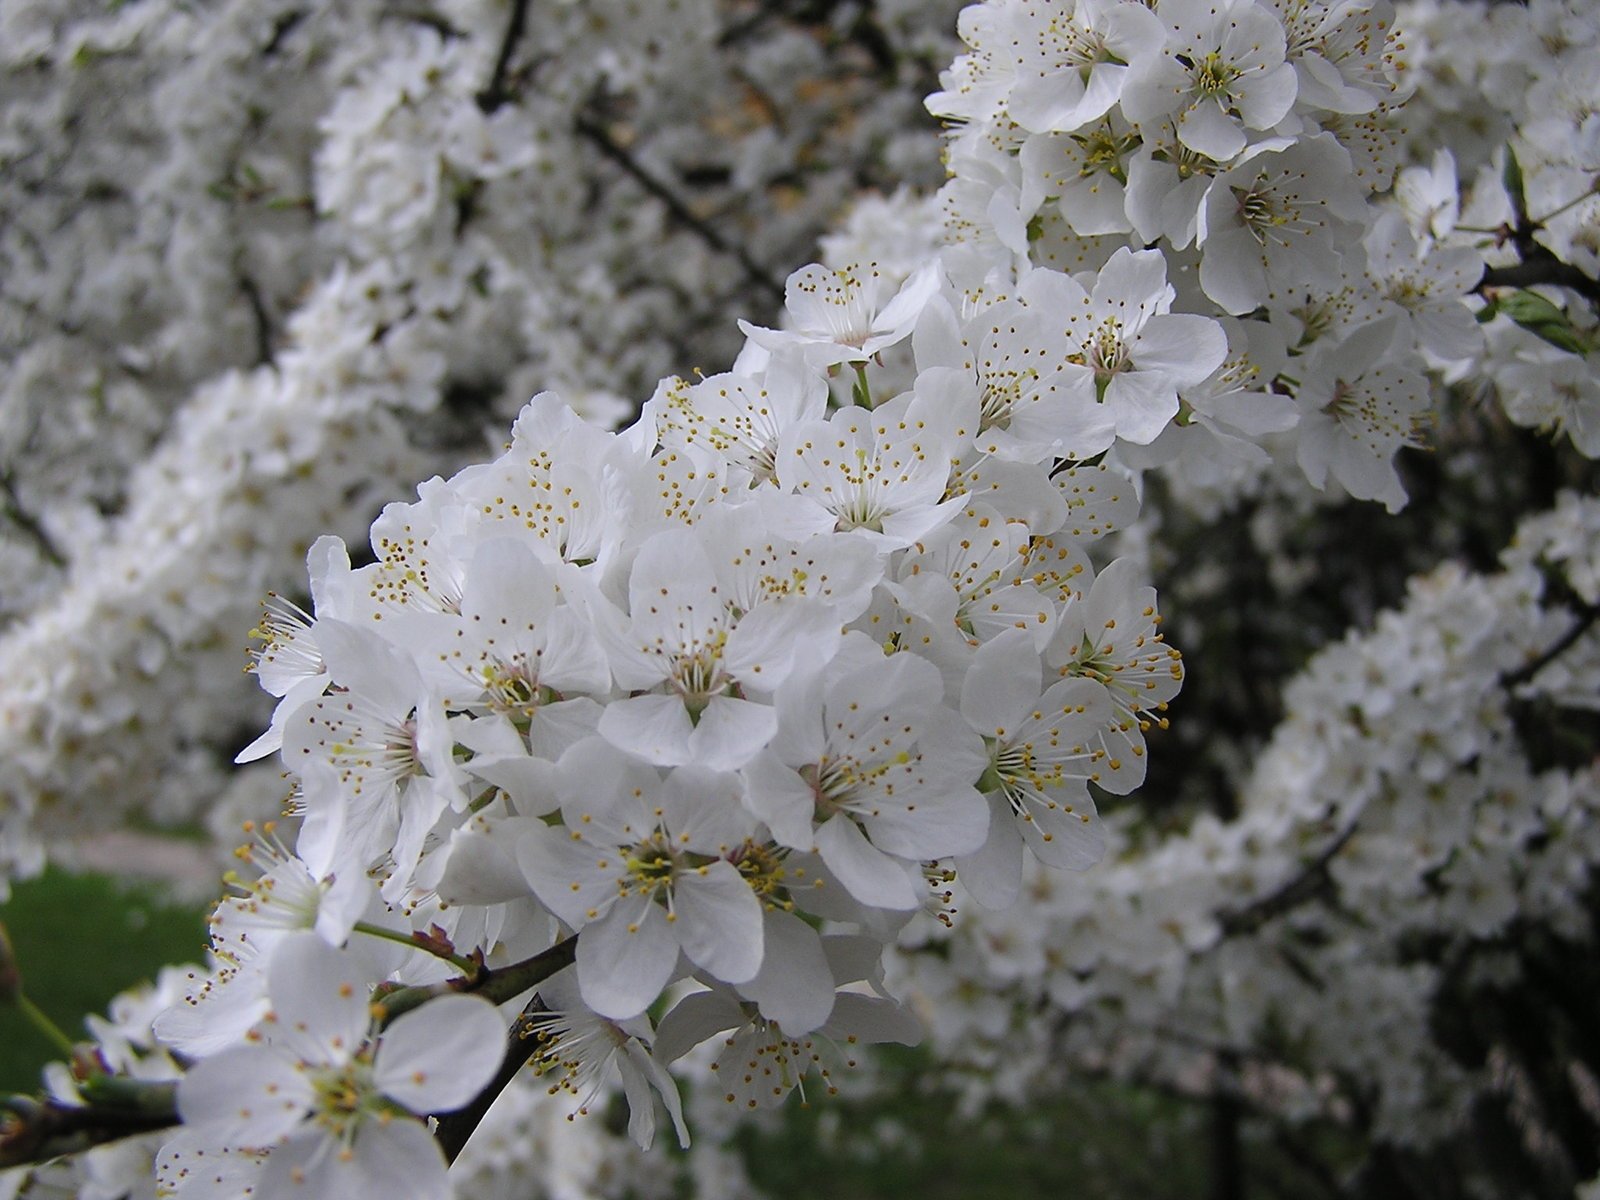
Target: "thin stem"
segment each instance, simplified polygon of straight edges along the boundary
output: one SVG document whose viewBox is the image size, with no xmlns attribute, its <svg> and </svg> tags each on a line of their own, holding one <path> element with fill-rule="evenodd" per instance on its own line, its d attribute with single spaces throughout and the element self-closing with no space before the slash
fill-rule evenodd
<svg viewBox="0 0 1600 1200">
<path fill-rule="evenodd" d="M 446 949 L 441 945 L 414 934 L 385 928 L 365 921 L 359 921 L 353 926 L 354 931 L 390 941 L 409 948 L 421 950 L 452 964 L 470 978 L 476 975 L 481 969 L 480 965 L 472 960 Z"/>
<path fill-rule="evenodd" d="M 743 248 L 731 244 L 710 225 L 692 212 L 684 202 L 664 183 L 645 170 L 610 134 L 599 122 L 585 116 L 579 116 L 576 122 L 577 131 L 637 182 L 648 193 L 660 201 L 674 219 L 692 232 L 714 250 L 734 258 L 751 282 L 781 301 L 784 297 L 784 287 L 770 276 Z"/>
<path fill-rule="evenodd" d="M 1592 188 L 1541 217 L 1533 219 L 1531 223 L 1536 227 L 1542 226 L 1551 219 L 1592 198 L 1597 194 L 1596 189 Z"/>
<path fill-rule="evenodd" d="M 385 1026 L 403 1013 L 419 1007 L 435 997 L 461 992 L 481 995 L 497 1003 L 507 1001 L 536 986 L 575 961 L 577 938 L 574 934 L 544 951 L 518 963 L 494 970 L 477 968 L 474 975 L 425 986 L 398 988 L 374 999 L 380 1022 Z"/>
<path fill-rule="evenodd" d="M 56 545 L 38 518 L 23 505 L 16 489 L 15 482 L 10 472 L 0 472 L 0 511 L 30 540 L 41 555 L 54 566 L 63 567 L 67 565 L 66 557 Z"/>
<path fill-rule="evenodd" d="M 1543 669 L 1568 649 L 1589 631 L 1600 618 L 1600 606 L 1583 605 L 1579 610 L 1575 623 L 1543 652 L 1516 670 L 1503 675 L 1499 681 L 1502 687 L 1511 688 L 1531 680 Z"/>
<path fill-rule="evenodd" d="M 525 32 L 531 0 L 513 0 L 512 10 L 489 81 L 476 97 L 476 102 L 482 113 L 491 114 L 512 98 L 507 83 L 511 62 L 517 47 Z"/>
<path fill-rule="evenodd" d="M 76 1053 L 75 1043 L 56 1024 L 23 993 L 19 992 L 14 997 L 15 1003 L 32 1025 L 69 1059 Z"/>
<path fill-rule="evenodd" d="M 1359 822 L 1359 814 L 1298 872 L 1272 891 L 1251 901 L 1241 908 L 1219 914 L 1218 923 L 1225 936 L 1253 932 L 1273 918 L 1296 907 L 1316 894 L 1321 886 L 1330 863 L 1356 832 Z"/>
<path fill-rule="evenodd" d="M 859 362 L 853 365 L 857 378 L 853 397 L 860 406 L 869 410 L 874 409 L 874 403 L 867 375 L 867 363 Z"/>
</svg>

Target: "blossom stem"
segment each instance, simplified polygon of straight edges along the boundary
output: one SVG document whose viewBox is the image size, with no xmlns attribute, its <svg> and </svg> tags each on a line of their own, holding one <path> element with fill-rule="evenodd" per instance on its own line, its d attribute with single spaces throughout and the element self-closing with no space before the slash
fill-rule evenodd
<svg viewBox="0 0 1600 1200">
<path fill-rule="evenodd" d="M 853 398 L 859 406 L 869 410 L 873 409 L 874 404 L 867 375 L 866 362 L 859 362 L 853 365 L 857 376 L 857 381 L 853 389 Z"/>
<path fill-rule="evenodd" d="M 74 1043 L 55 1023 L 24 994 L 19 992 L 14 998 L 14 1002 L 31 1024 L 60 1051 L 70 1059 L 75 1053 Z"/>
<path fill-rule="evenodd" d="M 1594 197 L 1597 191 L 1597 187 L 1591 187 L 1571 200 L 1561 205 L 1542 216 L 1532 220 L 1531 224 L 1536 228 L 1542 226 L 1553 218 L 1573 208 Z"/>
<path fill-rule="evenodd" d="M 529 990 L 574 962 L 578 935 L 574 934 L 538 954 L 509 966 L 492 970 L 477 967 L 464 977 L 426 986 L 401 987 L 375 997 L 374 1004 L 381 1024 L 387 1025 L 403 1013 L 419 1007 L 434 998 L 459 992 L 481 995 L 496 1003 L 501 1003 Z"/>
<path fill-rule="evenodd" d="M 409 948 L 422 950 L 452 964 L 470 978 L 481 970 L 480 965 L 465 957 L 446 949 L 438 943 L 427 940 L 417 935 L 389 929 L 364 921 L 357 921 L 354 926 L 354 931 L 390 941 Z"/>
</svg>

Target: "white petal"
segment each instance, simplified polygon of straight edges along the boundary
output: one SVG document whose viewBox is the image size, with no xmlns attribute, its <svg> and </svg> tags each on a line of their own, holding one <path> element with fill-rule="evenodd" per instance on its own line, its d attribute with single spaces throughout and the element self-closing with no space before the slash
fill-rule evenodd
<svg viewBox="0 0 1600 1200">
<path fill-rule="evenodd" d="M 581 996 L 586 1004 L 598 1014 L 619 1020 L 639 1015 L 655 1001 L 670 980 L 678 958 L 678 944 L 669 927 L 663 909 L 647 899 L 641 902 L 617 902 L 603 918 L 585 927 L 578 939 L 577 964 Z"/>
<path fill-rule="evenodd" d="M 370 1024 L 369 1002 L 372 980 L 367 966 L 355 953 L 333 949 L 313 932 L 293 934 L 273 949 L 268 968 L 268 991 L 277 1019 L 273 1035 L 309 1061 L 338 1064 L 349 1060 L 364 1040 Z"/>
<path fill-rule="evenodd" d="M 691 960 L 715 976 L 730 983 L 743 983 L 755 977 L 763 958 L 763 926 L 760 902 L 733 864 L 720 860 L 681 877 L 674 890 L 675 929 L 680 945 Z"/>
<path fill-rule="evenodd" d="M 820 1027 L 832 1012 L 835 996 L 835 980 L 816 930 L 792 914 L 775 909 L 764 913 L 765 951 L 760 971 L 755 978 L 740 988 L 741 992 L 757 1002 L 763 1016 L 777 1024 L 787 1036 L 798 1037 Z"/>
<path fill-rule="evenodd" d="M 1024 862 L 1023 841 L 1006 801 L 996 795 L 989 797 L 991 816 L 989 835 L 983 845 L 975 853 L 955 859 L 958 878 L 977 902 L 985 908 L 998 911 L 1010 908 L 1016 902 L 1020 889 Z"/>
<path fill-rule="evenodd" d="M 691 994 L 678 1002 L 662 1019 L 657 1028 L 654 1049 L 658 1061 L 670 1063 L 711 1037 L 739 1027 L 747 1022 L 748 1017 L 734 995 L 725 989 L 713 989 Z"/>
<path fill-rule="evenodd" d="M 960 702 L 961 713 L 971 727 L 984 737 L 1004 738 L 1014 731 L 1039 699 L 1041 680 L 1040 659 L 1032 634 L 1024 630 L 1009 629 L 982 646 L 974 657 L 962 686 Z"/>
<path fill-rule="evenodd" d="M 844 815 L 835 815 L 817 829 L 815 837 L 818 849 L 829 869 L 856 899 L 867 905 L 898 910 L 907 910 L 919 907 L 922 900 L 901 865 L 873 846 L 854 822 Z"/>
<path fill-rule="evenodd" d="M 219 1144 L 271 1146 L 286 1136 L 304 1119 L 316 1101 L 309 1077 L 286 1055 L 268 1048 L 251 1046 L 225 1051 L 195 1064 L 178 1084 L 178 1108 L 186 1126 L 196 1128 Z"/>
<path fill-rule="evenodd" d="M 680 765 L 694 760 L 689 741 L 695 728 L 681 699 L 671 695 L 644 695 L 616 701 L 608 705 L 599 722 L 598 731 L 612 745 L 645 761 L 658 765 Z"/>
<path fill-rule="evenodd" d="M 726 696 L 714 696 L 704 710 L 689 739 L 690 760 L 719 771 L 731 771 L 743 766 L 772 741 L 778 731 L 778 717 L 775 709 L 768 705 Z"/>
<path fill-rule="evenodd" d="M 441 997 L 402 1015 L 383 1033 L 374 1062 L 374 1081 L 381 1093 L 421 1115 L 453 1111 L 469 1103 L 495 1074 L 505 1054 L 506 1026 L 492 1003 L 480 998 L 464 994 Z"/>
</svg>

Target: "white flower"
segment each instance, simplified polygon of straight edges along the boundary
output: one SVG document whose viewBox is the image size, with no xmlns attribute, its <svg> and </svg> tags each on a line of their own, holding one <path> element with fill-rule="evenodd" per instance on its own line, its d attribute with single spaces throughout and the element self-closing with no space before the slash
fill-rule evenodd
<svg viewBox="0 0 1600 1200">
<path fill-rule="evenodd" d="M 1050 659 L 1062 677 L 1081 677 L 1103 684 L 1111 705 L 1111 719 L 1093 739 L 1097 744 L 1089 779 L 1113 794 L 1126 795 L 1143 782 L 1146 768 L 1144 735 L 1153 721 L 1165 728 L 1166 718 L 1159 715 L 1182 686 L 1183 672 L 1180 652 L 1164 643 L 1154 588 L 1137 585 L 1137 566 L 1131 557 L 1115 559 L 1096 578 L 1087 593 L 1064 611 Z"/>
<path fill-rule="evenodd" d="M 778 725 L 771 705 L 744 698 L 741 683 L 764 694 L 781 685 L 798 660 L 813 655 L 826 662 L 838 637 L 838 621 L 821 601 L 770 601 L 738 612 L 721 591 L 709 554 L 694 529 L 668 529 L 651 536 L 635 559 L 628 581 L 629 611 L 626 618 L 598 596 L 587 605 L 611 654 L 612 668 L 620 687 L 637 694 L 609 703 L 600 721 L 599 732 L 618 747 L 659 765 L 674 766 L 694 762 L 723 771 L 740 767 L 770 740 Z"/>
<path fill-rule="evenodd" d="M 1174 113 L 1178 137 L 1186 147 L 1219 161 L 1230 159 L 1246 147 L 1246 130 L 1268 130 L 1286 115 L 1296 99 L 1297 83 L 1294 68 L 1285 62 L 1286 36 L 1276 17 L 1252 0 L 1159 0 L 1155 14 L 1168 26 L 1165 53 L 1136 61 L 1123 85 L 1122 108 L 1128 119 L 1141 126 Z"/>
<path fill-rule="evenodd" d="M 1367 219 L 1365 196 L 1352 170 L 1348 152 L 1329 133 L 1302 140 L 1269 139 L 1252 147 L 1236 164 L 1213 178 L 1200 211 L 1196 240 L 1204 252 L 1199 279 L 1206 294 L 1228 312 L 1240 315 L 1266 303 L 1282 304 L 1304 290 L 1331 291 L 1338 281 L 1340 249 L 1355 244 L 1354 223 Z"/>
<path fill-rule="evenodd" d="M 563 971 L 538 986 L 541 1009 L 529 1019 L 536 1047 L 530 1062 L 532 1072 L 546 1082 L 549 1094 L 565 1093 L 573 1102 L 569 1117 L 588 1114 L 595 1101 L 620 1079 L 629 1107 L 629 1134 L 641 1149 L 650 1149 L 656 1129 L 652 1090 L 661 1096 L 671 1118 L 681 1148 L 688 1148 L 690 1141 L 676 1084 L 647 1048 L 652 1034 L 647 1018 L 613 1020 L 592 1012 L 582 1001 L 572 971 Z"/>
<path fill-rule="evenodd" d="M 1369 323 L 1336 344 L 1319 343 L 1303 361 L 1297 400 L 1301 415 L 1296 459 L 1315 488 L 1323 489 L 1330 474 L 1352 497 L 1382 501 L 1391 513 L 1403 507 L 1407 497 L 1392 462 L 1400 447 L 1417 444 L 1417 434 L 1430 400 L 1429 384 L 1409 356 L 1405 325 L 1393 318 Z"/>
<path fill-rule="evenodd" d="M 988 838 L 983 848 L 956 861 L 959 877 L 980 902 L 998 909 L 1015 902 L 1022 878 L 1024 844 L 1041 862 L 1063 869 L 1084 869 L 1099 860 L 1105 845 L 1086 782 L 1096 771 L 1098 733 L 1112 720 L 1112 706 L 1106 688 L 1087 678 L 1062 679 L 1045 688 L 1037 644 L 1024 630 L 1007 630 L 978 650 L 961 689 L 961 712 L 970 727 L 984 738 L 990 761 L 977 787 L 986 793 L 992 809 Z"/>
<path fill-rule="evenodd" d="M 887 656 L 863 634 L 852 633 L 825 680 L 806 690 L 794 689 L 782 700 L 780 733 L 770 752 L 759 755 L 745 770 L 748 803 L 782 846 L 816 851 L 849 892 L 863 904 L 902 910 L 919 906 L 922 897 L 906 872 L 916 862 L 967 852 L 983 842 L 989 812 L 972 785 L 985 765 L 981 742 L 940 702 L 945 688 L 936 666 L 907 651 Z"/>
<path fill-rule="evenodd" d="M 652 423 L 663 446 L 676 449 L 707 447 L 747 471 L 752 482 L 762 483 L 775 477 L 778 441 L 783 431 L 796 423 L 824 418 L 828 393 L 825 376 L 808 368 L 797 353 L 776 353 L 759 375 L 732 373 L 714 375 L 692 384 L 678 377 L 663 380 L 655 395 L 645 407 L 643 421 Z"/>
<path fill-rule="evenodd" d="M 1129 232 L 1132 228 L 1126 202 L 1129 166 L 1140 145 L 1139 137 L 1124 123 L 1107 116 L 1092 125 L 1071 133 L 1037 135 L 1025 141 L 1019 156 L 1022 173 L 1021 212 L 1030 218 L 1047 203 L 1053 203 L 1073 232 L 1086 236 Z"/>
<path fill-rule="evenodd" d="M 694 963 L 727 982 L 741 983 L 756 975 L 762 960 L 761 906 L 754 892 L 727 856 L 743 846 L 755 827 L 741 805 L 738 779 L 697 767 L 680 767 L 663 779 L 654 768 L 625 761 L 598 738 L 574 746 L 561 760 L 563 827 L 535 827 L 518 841 L 518 859 L 532 889 L 551 910 L 580 933 L 577 954 L 578 981 L 585 1004 L 603 1016 L 621 1020 L 642 1014 L 673 978 L 680 950 Z"/>
<path fill-rule="evenodd" d="M 442 701 L 427 690 L 413 660 L 394 645 L 365 628 L 327 618 L 314 628 L 336 690 L 296 711 L 286 727 L 283 754 L 286 765 L 301 777 L 307 812 L 296 849 L 314 873 L 354 869 L 358 874 L 387 858 L 397 866 L 385 892 L 403 891 L 435 822 L 446 809 L 465 802 Z"/>
<path fill-rule="evenodd" d="M 1011 43 L 1019 53 L 1017 79 L 1006 102 L 1007 113 L 1023 128 L 1034 133 L 1075 131 L 1106 114 L 1118 101 L 1131 65 L 1149 57 L 1159 57 L 1165 34 L 1160 20 L 1145 7 L 1114 0 L 1079 0 L 1071 6 L 1031 5 L 1012 10 Z"/>
<path fill-rule="evenodd" d="M 1074 432 L 1063 439 L 1069 457 L 1083 459 L 1107 449 L 1117 438 L 1143 445 L 1153 440 L 1179 411 L 1179 390 L 1198 383 L 1219 366 L 1226 354 L 1226 338 L 1217 323 L 1204 316 L 1169 312 L 1175 291 L 1167 282 L 1165 260 L 1159 251 L 1133 251 L 1123 248 L 1114 253 L 1095 278 L 1092 293 L 1073 277 L 1051 272 L 1034 272 L 1023 281 L 1022 290 L 1030 302 L 1054 314 L 1063 338 L 1074 351 L 1067 381 L 1081 416 Z"/>
<path fill-rule="evenodd" d="M 302 934 L 285 941 L 273 954 L 268 977 L 273 1010 L 261 1027 L 261 1042 L 203 1059 L 180 1082 L 177 1101 L 187 1129 L 211 1146 L 266 1155 L 240 1165 L 258 1197 L 331 1196 L 377 1199 L 399 1193 L 425 1198 L 449 1196 L 444 1160 L 425 1125 L 411 1117 L 452 1111 L 468 1103 L 493 1076 L 504 1053 L 505 1026 L 492 1005 L 471 995 L 448 995 L 401 1016 L 375 1039 L 369 1007 L 372 979 L 353 956 L 335 950 L 314 935 Z M 181 1145 L 164 1151 L 158 1171 L 179 1193 L 207 1194 L 210 1180 L 178 1163 Z"/>
<path fill-rule="evenodd" d="M 835 529 L 866 538 L 884 550 L 906 546 L 954 516 L 960 500 L 943 500 L 952 462 L 963 448 L 954 426 L 959 415 L 908 392 L 869 411 L 855 406 L 838 409 L 825 421 L 799 423 L 786 431 L 779 444 L 778 483 L 830 517 Z"/>
<path fill-rule="evenodd" d="M 940 288 L 938 263 L 927 263 L 907 278 L 891 296 L 889 279 L 874 263 L 852 264 L 833 269 L 813 264 L 791 274 L 786 283 L 786 307 L 794 328 L 775 332 L 740 320 L 740 327 L 755 343 L 775 352 L 798 346 L 810 365 L 822 367 L 848 362 L 862 362 L 909 336 L 926 302 Z"/>
<path fill-rule="evenodd" d="M 1516 424 L 1566 434 L 1579 452 L 1590 459 L 1600 457 L 1600 355 L 1575 355 L 1529 338 L 1512 361 L 1496 369 L 1494 375 L 1507 414 Z"/>
<path fill-rule="evenodd" d="M 1437 360 L 1453 362 L 1470 359 L 1483 349 L 1483 332 L 1465 301 L 1483 274 L 1483 256 L 1470 247 L 1417 243 L 1400 213 L 1391 210 L 1377 217 L 1364 238 L 1369 276 L 1376 282 L 1384 301 L 1383 315 L 1401 315 L 1411 326 L 1420 349 Z"/>
<path fill-rule="evenodd" d="M 804 1079 L 813 1072 L 830 1095 L 837 1091 L 833 1072 L 857 1066 L 857 1045 L 887 1042 L 916 1045 L 922 1032 L 915 1019 L 891 999 L 855 990 L 839 990 L 832 998 L 825 1022 L 788 1027 L 731 988 L 712 984 L 708 989 L 685 996 L 663 1017 L 657 1032 L 656 1055 L 670 1063 L 706 1039 L 722 1034 L 716 1057 L 710 1065 L 725 1102 L 743 1111 L 780 1103 L 798 1086 L 804 1095 Z M 820 939 L 820 967 L 828 972 L 828 991 L 867 979 L 876 988 L 882 983 L 872 939 L 849 936 L 828 936 Z"/>
</svg>

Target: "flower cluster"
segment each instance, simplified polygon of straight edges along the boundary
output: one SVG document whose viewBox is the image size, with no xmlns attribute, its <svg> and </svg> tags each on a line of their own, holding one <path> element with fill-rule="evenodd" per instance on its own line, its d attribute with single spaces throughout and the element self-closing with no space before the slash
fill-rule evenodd
<svg viewBox="0 0 1600 1200">
<path fill-rule="evenodd" d="M 842 79 L 819 59 L 820 32 L 701 3 L 565 5 L 527 34 L 524 7 L 454 0 L 438 17 L 289 15 L 218 46 L 277 81 L 285 53 L 319 82 L 255 166 L 229 158 L 229 195 L 306 187 L 282 281 L 253 287 L 272 361 L 200 360 L 162 395 L 195 391 L 188 414 L 109 502 L 126 503 L 53 597 L 0 638 L 1 868 L 36 866 L 43 832 L 72 826 L 115 785 L 185 810 L 216 781 L 215 753 L 245 718 L 166 666 L 205 667 L 243 594 L 308 545 L 309 593 L 267 602 L 250 668 L 277 708 L 237 761 L 275 760 L 291 782 L 292 849 L 267 830 L 213 920 L 212 959 L 152 1021 L 161 1046 L 104 1061 L 181 1082 L 155 1177 L 166 1195 L 237 1195 L 448 1193 L 445 1164 L 520 1061 L 500 1122 L 592 1112 L 620 1091 L 634 1142 L 690 1131 L 669 1067 L 696 1080 L 689 1104 L 743 1114 L 835 1085 L 865 1043 L 918 1040 L 976 1071 L 971 1098 L 1024 1098 L 1070 1069 L 1246 1101 L 1275 1127 L 1325 1120 L 1405 1151 L 1446 1143 L 1494 1096 L 1542 1083 L 1527 1045 L 1483 1017 L 1567 946 L 1590 945 L 1597 788 L 1584 734 L 1600 683 L 1600 508 L 1569 491 L 1495 560 L 1516 513 L 1549 507 L 1559 479 L 1592 492 L 1597 417 L 1592 89 L 1583 74 L 1600 18 L 1550 2 L 1492 16 L 1505 39 L 1456 53 L 1465 27 L 1425 4 L 1403 46 L 1390 0 L 991 0 L 962 12 L 958 55 L 926 107 L 947 122 L 944 188 L 865 198 L 782 289 L 762 281 L 860 180 L 932 146 L 928 134 L 893 143 L 918 54 L 943 45 L 902 6 L 840 6 L 833 29 L 869 30 L 872 66 Z M 1226 664 L 1279 725 L 1271 735 L 1198 713 L 1213 815 L 1133 799 L 1185 674 L 1148 581 L 1180 556 L 1181 641 L 1214 656 L 1229 618 L 1267 651 Z M 1292 543 L 1302 526 L 1367 528 L 1350 499 L 1401 509 L 1445 549 L 1478 555 L 1475 571 L 1413 546 L 1380 605 Z M 87 61 L 172 34 L 155 5 L 93 23 Z M 467 466 L 462 429 L 526 394 L 540 380 L 497 458 Z M 1423 128 L 1484 116 L 1453 158 L 1401 125 L 1399 105 L 1420 78 Z M 395 479 L 433 471 L 413 502 L 389 504 L 353 553 L 349 512 Z M 1261 569 L 1183 536 L 1197 518 L 1245 523 Z M 473 1171 L 529 1169 L 490 1116 Z M 661 378 L 633 425 L 610 428 L 661 369 L 701 356 L 730 370 Z M 1564 434 L 1531 483 L 1511 478 L 1532 426 Z M 692 117 L 691 97 L 724 76 L 742 103 Z M 325 54 L 344 20 L 370 20 L 366 49 Z M 36 28 L 10 54 L 65 70 Z M 139 753 L 165 687 L 173 736 Z M 20 529 L 31 485 L 0 467 Z M 1430 423 L 1443 467 L 1409 471 Z M 33 524 L 32 553 L 48 556 L 60 514 Z M 886 98 L 841 121 L 874 73 Z M 702 163 L 694 130 L 738 150 Z M 1334 612 L 1319 653 L 1302 614 Z M 306 265 L 323 244 L 341 265 L 317 279 Z M 75 330 L 68 302 L 27 309 Z M 175 330 L 195 300 L 151 310 Z M 1437 503 L 1456 484 L 1481 515 Z M 751 294 L 783 295 L 771 324 Z"/>
<path fill-rule="evenodd" d="M 1030 878 L 1027 912 L 982 914 L 937 937 L 937 954 L 900 954 L 892 974 L 897 987 L 920 996 L 942 1056 L 984 1069 L 970 1076 L 975 1092 L 1019 1099 L 1077 1069 L 1130 1073 L 1184 1089 L 1233 1086 L 1255 1105 L 1297 1124 L 1368 1106 L 1373 1136 L 1394 1146 L 1425 1146 L 1456 1131 L 1498 1081 L 1467 1069 L 1428 1025 L 1452 1023 L 1470 1005 L 1485 1011 L 1538 966 L 1505 945 L 1516 929 L 1551 928 L 1580 943 L 1590 936 L 1581 898 L 1600 867 L 1595 815 L 1600 796 L 1592 761 L 1542 766 L 1526 727 L 1531 711 L 1553 726 L 1564 709 L 1591 707 L 1600 681 L 1594 624 L 1600 503 L 1567 492 L 1556 509 L 1525 522 L 1496 575 L 1475 575 L 1452 563 L 1413 581 L 1403 606 L 1316 656 L 1287 689 L 1287 716 L 1239 789 L 1240 817 L 1226 824 L 1208 816 L 1150 846 L 1136 847 L 1137 828 L 1115 821 L 1108 832 L 1115 860 L 1067 888 L 1039 873 Z M 1056 1023 L 1005 1023 L 996 1015 L 1048 1006 Z"/>
<path fill-rule="evenodd" d="M 610 1078 L 624 1081 L 641 1144 L 654 1137 L 653 1091 L 662 1095 L 685 1142 L 675 1087 L 660 1065 L 721 1034 L 726 1049 L 710 1068 L 730 1101 L 750 1109 L 779 1100 L 813 1071 L 827 1083 L 833 1046 L 920 1036 L 880 985 L 884 942 L 956 878 L 996 907 L 1015 901 L 1027 859 L 1071 869 L 1093 864 L 1104 842 L 1088 785 L 1125 795 L 1145 776 L 1146 736 L 1180 686 L 1183 669 L 1131 560 L 1092 570 L 1086 547 L 1137 511 L 1129 480 L 1104 466 L 1059 466 L 1075 407 L 1097 403 L 1062 383 L 1059 399 L 1016 396 L 1018 377 L 970 364 L 961 329 L 999 331 L 998 313 L 961 323 L 935 264 L 894 287 L 868 266 L 800 270 L 789 280 L 789 330 L 757 329 L 733 373 L 663 383 L 636 427 L 610 434 L 545 393 L 528 404 L 500 458 L 424 484 L 415 503 L 389 505 L 371 528 L 372 563 L 356 568 L 337 537 L 310 550 L 312 614 L 281 600 L 267 608 L 254 670 L 279 703 L 270 728 L 239 756 L 281 755 L 301 823 L 293 854 L 271 836 L 246 855 L 260 873 L 213 918 L 217 962 L 155 1026 L 164 1041 L 195 1060 L 178 1091 L 185 1130 L 161 1152 L 162 1185 L 182 1196 L 246 1177 L 266 1195 L 300 1182 L 375 1196 L 403 1168 L 420 1194 L 443 1194 L 443 1168 L 408 1116 L 451 1111 L 475 1096 L 500 1062 L 503 1021 L 476 996 L 436 1000 L 377 1031 L 364 1015 L 379 980 L 422 987 L 439 978 L 433 958 L 371 963 L 359 933 L 408 942 L 487 968 L 572 949 L 572 977 L 540 978 L 536 1062 L 583 1111 Z M 875 404 L 872 356 L 905 343 L 917 329 L 915 385 Z M 829 404 L 829 375 L 850 365 L 858 404 Z M 648 1013 L 690 979 L 701 985 L 652 1025 Z M 1114 268 L 1149 274 L 1148 258 L 1127 255 Z M 863 932 L 818 932 L 825 919 Z"/>
<path fill-rule="evenodd" d="M 357 536 L 386 498 L 486 453 L 530 394 L 547 386 L 602 423 L 623 419 L 662 372 L 730 358 L 739 345 L 733 317 L 764 315 L 781 302 L 783 280 L 856 186 L 937 179 L 936 131 L 916 121 L 925 75 L 950 54 L 951 0 L 871 16 L 855 34 L 800 14 L 750 22 L 743 3 L 618 0 L 553 5 L 533 18 L 506 0 L 446 0 L 403 8 L 372 0 L 308 10 L 289 0 L 105 5 L 17 2 L 0 15 L 0 572 L 0 755 L 0 884 L 38 870 L 46 849 L 135 812 L 190 820 L 229 784 L 228 762 L 265 710 L 237 667 L 240 639 L 263 592 L 285 585 L 320 532 Z"/>
<path fill-rule="evenodd" d="M 1130 242 L 1160 249 L 1177 290 L 1173 314 L 1229 317 L 1204 338 L 1148 329 L 1143 360 L 1133 347 L 1152 308 L 1144 296 L 1106 291 L 1087 303 L 1060 296 L 1104 394 L 1109 376 L 1139 397 L 1125 418 L 1107 394 L 1107 419 L 1132 447 L 1128 463 L 1238 483 L 1254 478 L 1269 461 L 1260 444 L 1268 434 L 1283 434 L 1311 485 L 1400 508 L 1407 497 L 1393 463 L 1397 449 L 1417 442 L 1430 402 L 1424 362 L 1470 356 L 1478 333 L 1463 298 L 1478 278 L 1472 262 L 1443 261 L 1408 237 L 1372 235 L 1374 194 L 1390 186 L 1397 163 L 1392 113 L 1403 97 L 1403 53 L 1388 0 L 1340 4 L 1275 4 L 1252 0 L 1165 0 L 1151 7 L 1114 0 L 1060 5 L 1009 0 L 966 9 L 960 28 L 969 50 L 954 62 L 928 107 L 956 124 L 949 145 L 950 180 L 941 196 L 958 250 L 951 268 L 971 292 L 993 287 L 992 275 L 1024 268 L 1098 269 Z M 1150 367 L 1168 372 L 1166 386 L 1155 386 Z M 1438 315 L 1419 326 L 1415 311 Z"/>
</svg>

